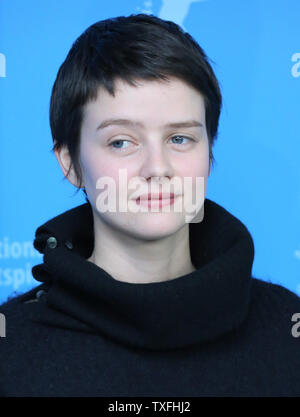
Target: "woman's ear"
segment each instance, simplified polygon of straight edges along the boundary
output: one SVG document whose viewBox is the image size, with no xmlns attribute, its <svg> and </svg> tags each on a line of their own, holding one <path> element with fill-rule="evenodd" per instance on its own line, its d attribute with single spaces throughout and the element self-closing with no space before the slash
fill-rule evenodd
<svg viewBox="0 0 300 417">
<path fill-rule="evenodd" d="M 71 158 L 67 146 L 64 145 L 57 149 L 54 149 L 55 154 L 62 171 L 64 175 L 69 181 L 70 183 L 76 187 L 79 187 L 79 182 L 73 166 Z M 82 189 L 83 185 L 81 185 Z"/>
</svg>

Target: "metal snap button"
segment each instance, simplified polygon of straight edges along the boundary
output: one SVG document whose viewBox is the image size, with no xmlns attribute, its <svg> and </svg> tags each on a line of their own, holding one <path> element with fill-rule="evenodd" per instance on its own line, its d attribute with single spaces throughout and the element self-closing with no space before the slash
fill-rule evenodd
<svg viewBox="0 0 300 417">
<path fill-rule="evenodd" d="M 37 290 L 36 297 L 38 299 L 39 299 L 46 293 L 45 290 L 39 290 L 38 292 Z"/>
<path fill-rule="evenodd" d="M 66 242 L 65 240 L 65 245 L 68 249 L 72 250 L 70 249 L 73 249 L 73 245 L 72 242 L 71 242 L 67 240 Z"/>
<path fill-rule="evenodd" d="M 51 249 L 53 249 L 57 247 L 57 239 L 54 237 L 49 237 L 47 240 L 47 246 Z"/>
</svg>

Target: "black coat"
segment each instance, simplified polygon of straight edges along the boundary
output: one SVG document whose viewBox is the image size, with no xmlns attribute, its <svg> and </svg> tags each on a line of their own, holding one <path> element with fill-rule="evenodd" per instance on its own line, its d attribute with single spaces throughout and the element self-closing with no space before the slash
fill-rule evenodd
<svg viewBox="0 0 300 417">
<path fill-rule="evenodd" d="M 191 397 L 210 396 L 300 396 L 300 336 L 300 328 L 292 319 L 293 315 L 300 312 L 300 298 L 283 287 L 254 278 L 251 273 L 254 254 L 253 241 L 246 227 L 226 210 L 210 200 L 205 199 L 204 221 L 189 224 L 191 259 L 197 270 L 191 273 L 172 280 L 158 283 L 136 284 L 118 281 L 96 265 L 86 261 L 93 249 L 93 222 L 91 208 L 88 203 L 63 213 L 37 229 L 34 245 L 44 256 L 44 263 L 33 268 L 33 275 L 42 285 L 3 304 L 0 309 L 6 318 L 6 337 L 0 338 L 0 396 L 153 396 Z"/>
</svg>

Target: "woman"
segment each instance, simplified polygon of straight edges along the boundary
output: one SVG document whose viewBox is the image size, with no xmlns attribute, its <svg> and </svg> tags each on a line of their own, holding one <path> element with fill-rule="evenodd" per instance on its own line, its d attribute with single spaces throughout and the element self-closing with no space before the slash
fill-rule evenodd
<svg viewBox="0 0 300 417">
<path fill-rule="evenodd" d="M 50 121 L 54 144 L 54 151 L 65 177 L 75 186 L 85 191 L 87 203 L 59 215 L 37 229 L 34 245 L 44 256 L 44 263 L 33 268 L 33 275 L 42 285 L 2 305 L 7 324 L 6 338 L 1 341 L 1 389 L 4 396 L 298 396 L 300 392 L 299 340 L 292 331 L 292 315 L 300 311 L 299 298 L 285 288 L 251 277 L 254 249 L 252 238 L 245 226 L 225 209 L 205 197 L 207 180 L 213 163 L 212 149 L 217 133 L 222 100 L 218 83 L 206 56 L 198 44 L 175 24 L 150 15 L 139 14 L 100 21 L 89 28 L 77 39 L 59 70 L 52 92 L 50 111 Z M 196 206 L 191 204 L 196 193 Z"/>
</svg>

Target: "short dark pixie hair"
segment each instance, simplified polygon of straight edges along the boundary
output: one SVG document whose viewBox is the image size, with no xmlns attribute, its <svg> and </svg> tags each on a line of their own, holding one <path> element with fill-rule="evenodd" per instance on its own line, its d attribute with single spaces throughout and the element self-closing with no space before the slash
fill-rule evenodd
<svg viewBox="0 0 300 417">
<path fill-rule="evenodd" d="M 69 151 L 74 170 L 79 180 L 79 187 L 82 187 L 82 175 L 79 162 L 80 134 L 84 107 L 89 101 L 96 100 L 99 87 L 105 88 L 113 97 L 115 96 L 114 81 L 120 79 L 135 87 L 138 80 L 164 80 L 168 81 L 168 77 L 172 76 L 182 80 L 200 92 L 204 98 L 206 114 L 206 127 L 208 135 L 210 163 L 214 163 L 212 148 L 217 135 L 219 119 L 222 103 L 222 98 L 219 85 L 208 58 L 203 50 L 191 35 L 181 29 L 178 25 L 171 21 L 167 21 L 153 15 L 145 14 L 132 14 L 127 17 L 123 16 L 102 20 L 90 26 L 73 44 L 65 60 L 60 67 L 52 91 L 50 106 L 50 122 L 52 137 L 56 141 L 51 151 L 57 150 L 66 145 Z"/>
</svg>

